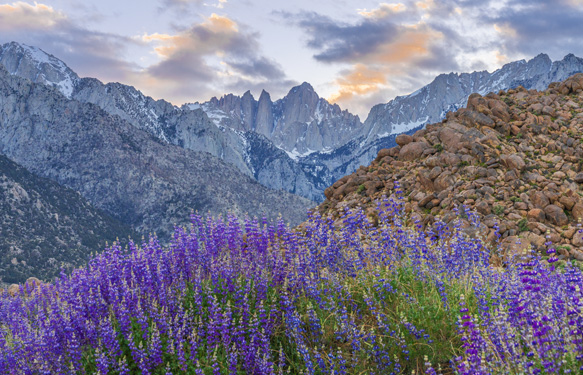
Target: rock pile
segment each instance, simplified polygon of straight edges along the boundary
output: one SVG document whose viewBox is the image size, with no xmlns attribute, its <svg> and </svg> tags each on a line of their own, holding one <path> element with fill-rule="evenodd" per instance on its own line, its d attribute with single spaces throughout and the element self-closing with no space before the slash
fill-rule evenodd
<svg viewBox="0 0 583 375">
<path fill-rule="evenodd" d="M 449 222 L 455 218 L 454 208 L 464 205 L 480 214 L 482 224 L 481 228 L 473 228 L 465 222 L 467 232 L 473 235 L 480 233 L 490 241 L 496 240 L 496 226 L 506 248 L 518 250 L 531 245 L 540 252 L 546 250 L 545 242 L 547 234 L 563 259 L 575 259 L 583 261 L 583 235 L 578 233 L 578 223 L 583 217 L 583 74 L 576 74 L 563 82 L 550 84 L 546 91 L 527 90 L 522 87 L 483 96 L 474 93 L 469 97 L 466 108 L 448 114 L 442 122 L 430 125 L 412 135 L 399 135 L 396 140 L 398 147 L 381 150 L 375 160 L 367 167 L 362 166 L 353 174 L 343 177 L 325 190 L 326 199 L 317 209 L 323 214 L 338 217 L 345 207 L 363 207 L 372 221 L 376 220 L 372 202 L 376 199 L 393 193 L 395 181 L 399 181 L 406 200 L 405 210 L 418 216 L 425 224 L 432 222 L 438 214 L 442 220 Z"/>
</svg>

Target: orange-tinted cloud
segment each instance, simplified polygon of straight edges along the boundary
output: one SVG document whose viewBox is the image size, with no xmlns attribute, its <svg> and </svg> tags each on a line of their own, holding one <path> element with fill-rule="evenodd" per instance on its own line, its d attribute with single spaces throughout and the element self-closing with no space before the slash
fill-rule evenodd
<svg viewBox="0 0 583 375">
<path fill-rule="evenodd" d="M 407 7 L 401 3 L 380 3 L 379 8 L 369 11 L 365 9 L 358 12 L 362 16 L 373 19 L 380 19 L 385 18 L 391 15 L 405 11 Z"/>
<path fill-rule="evenodd" d="M 194 24 L 188 28 L 172 35 L 168 34 L 148 34 L 139 38 L 144 42 L 152 45 L 153 50 L 159 58 L 159 62 L 148 67 L 143 73 L 147 78 L 148 84 L 162 96 L 176 103 L 194 100 L 195 96 L 200 97 L 200 92 L 212 92 L 211 87 L 222 87 L 225 92 L 260 88 L 271 88 L 278 92 L 282 90 L 276 86 L 284 86 L 291 83 L 279 65 L 271 59 L 261 55 L 259 42 L 256 34 L 248 32 L 229 17 L 213 14 L 200 23 Z"/>
<path fill-rule="evenodd" d="M 157 33 L 143 36 L 142 40 L 146 42 L 155 42 L 159 44 L 154 50 L 161 58 L 169 58 L 178 53 L 192 52 L 201 55 L 222 51 L 236 38 L 239 31 L 237 24 L 232 20 L 214 13 L 202 23 L 194 26 L 190 29 L 175 35 L 161 34 Z"/>
<path fill-rule="evenodd" d="M 11 4 L 0 4 L 0 31 L 7 31 L 23 29 L 41 30 L 45 29 L 49 29 L 60 23 L 66 21 L 67 17 L 63 14 L 54 10 L 52 7 L 42 4 L 35 3 L 34 6 L 24 2 L 15 2 Z"/>
<path fill-rule="evenodd" d="M 346 71 L 344 75 L 336 79 L 335 82 L 338 88 L 337 92 L 331 95 L 328 99 L 331 102 L 345 102 L 351 99 L 356 95 L 367 95 L 378 91 L 387 84 L 385 73 L 370 68 L 363 64 L 355 64 L 352 69 Z"/>
<path fill-rule="evenodd" d="M 441 33 L 433 30 L 423 24 L 413 26 L 403 27 L 397 37 L 390 41 L 381 45 L 374 51 L 364 57 L 365 60 L 376 64 L 380 63 L 385 64 L 400 64 L 412 62 L 417 59 L 421 59 L 431 54 L 431 46 L 443 37 Z"/>
</svg>

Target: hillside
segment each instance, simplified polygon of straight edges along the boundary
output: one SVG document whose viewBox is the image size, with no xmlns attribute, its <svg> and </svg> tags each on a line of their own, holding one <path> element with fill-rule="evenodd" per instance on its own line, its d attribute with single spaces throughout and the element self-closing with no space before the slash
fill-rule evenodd
<svg viewBox="0 0 583 375">
<path fill-rule="evenodd" d="M 58 275 L 62 268 L 67 271 L 86 263 L 91 253 L 102 250 L 106 245 L 106 241 L 113 242 L 116 238 L 125 239 L 129 236 L 137 239 L 138 235 L 127 225 L 123 224 L 104 212 L 95 208 L 75 191 L 63 187 L 53 181 L 35 175 L 0 154 L 0 283 L 15 283 L 24 282 L 29 276 L 35 276 L 43 280 L 49 280 Z"/>
<path fill-rule="evenodd" d="M 326 199 L 318 208 L 320 212 L 338 219 L 346 207 L 363 207 L 371 221 L 378 221 L 372 201 L 393 192 L 398 180 L 406 198 L 405 212 L 410 212 L 426 226 L 438 217 L 449 223 L 456 217 L 455 208 L 463 205 L 478 212 L 483 222 L 478 229 L 465 220 L 464 230 L 472 236 L 480 234 L 490 242 L 501 236 L 503 248 L 518 251 L 531 245 L 538 251 L 544 251 L 547 233 L 559 252 L 561 260 L 575 259 L 583 261 L 583 240 L 576 234 L 578 221 L 583 215 L 583 74 L 577 74 L 560 83 L 551 83 L 546 91 L 527 90 L 522 87 L 483 96 L 473 93 L 468 100 L 467 107 L 447 114 L 447 118 L 440 123 L 432 124 L 410 136 L 401 134 L 396 140 L 398 146 L 380 151 L 372 163 L 337 181 L 325 191 Z"/>
</svg>

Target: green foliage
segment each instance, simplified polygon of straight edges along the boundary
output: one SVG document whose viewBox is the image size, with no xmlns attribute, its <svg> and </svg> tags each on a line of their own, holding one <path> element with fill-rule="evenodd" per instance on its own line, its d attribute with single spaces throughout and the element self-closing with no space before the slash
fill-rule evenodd
<svg viewBox="0 0 583 375">
<path fill-rule="evenodd" d="M 365 187 L 362 183 L 361 186 L 360 184 L 357 190 L 357 194 L 358 192 L 359 194 L 365 191 L 366 188 Z"/>
<path fill-rule="evenodd" d="M 518 228 L 520 232 L 528 231 L 529 230 L 528 225 L 528 221 L 525 217 L 518 222 Z"/>
<path fill-rule="evenodd" d="M 503 214 L 505 209 L 504 206 L 500 205 L 497 205 L 493 207 L 493 211 L 495 215 L 500 216 Z"/>
<path fill-rule="evenodd" d="M 436 151 L 439 152 L 443 151 L 444 148 L 443 148 L 442 144 L 438 143 L 433 146 Z"/>
</svg>

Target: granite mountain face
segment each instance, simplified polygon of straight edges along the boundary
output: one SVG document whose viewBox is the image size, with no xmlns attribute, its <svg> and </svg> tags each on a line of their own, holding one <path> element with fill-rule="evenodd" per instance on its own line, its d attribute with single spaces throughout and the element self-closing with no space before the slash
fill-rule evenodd
<svg viewBox="0 0 583 375">
<path fill-rule="evenodd" d="M 300 85 L 292 88 L 284 98 L 274 101 L 266 91 L 262 92 L 257 102 L 248 90 L 242 97 L 229 94 L 219 99 L 213 98 L 209 101 L 202 104 L 186 104 L 184 108 L 201 108 L 215 120 L 217 124 L 244 131 L 254 131 L 270 139 L 275 145 L 288 153 L 292 158 L 297 159 L 317 151 L 324 152 L 333 150 L 343 145 L 361 132 L 362 124 L 358 116 L 353 115 L 346 110 L 342 111 L 338 105 L 329 103 L 325 99 L 320 98 L 309 83 L 304 82 Z"/>
<path fill-rule="evenodd" d="M 0 152 L 37 175 L 54 180 L 64 186 L 78 191 L 91 203 L 142 233 L 155 232 L 165 239 L 173 232 L 173 223 L 187 223 L 191 210 L 225 216 L 230 212 L 241 215 L 246 213 L 276 219 L 280 213 L 287 222 L 298 223 L 305 219 L 306 211 L 313 203 L 305 199 L 285 192 L 268 189 L 234 167 L 206 152 L 197 152 L 166 143 L 154 136 L 137 128 L 122 118 L 110 114 L 96 105 L 69 99 L 53 88 L 8 73 L 4 66 L 0 66 Z"/>
<path fill-rule="evenodd" d="M 199 108 L 179 108 L 164 100 L 155 100 L 144 95 L 133 87 L 117 83 L 104 84 L 93 78 L 80 78 L 61 61 L 37 48 L 11 42 L 0 47 L 0 62 L 10 73 L 56 88 L 69 98 L 85 103 L 95 104 L 110 114 L 118 116 L 137 128 L 146 131 L 163 142 L 173 144 L 189 150 L 207 152 L 233 165 L 243 173 L 254 178 L 264 185 L 277 190 L 285 190 L 313 200 L 321 200 L 323 190 L 326 186 L 317 175 L 306 172 L 300 164 L 293 160 L 284 152 L 275 152 L 272 142 L 259 133 L 218 124 L 212 113 L 207 113 Z"/>
<path fill-rule="evenodd" d="M 541 89 L 553 81 L 560 81 L 575 73 L 583 71 L 583 59 L 568 54 L 563 60 L 552 62 L 547 55 L 542 54 L 527 62 L 523 60 L 507 64 L 496 72 L 453 73 L 440 75 L 430 84 L 413 93 L 373 107 L 363 124 L 358 117 L 318 96 L 310 84 L 304 83 L 291 89 L 285 97 L 274 101 L 264 90 L 256 100 L 249 91 L 240 96 L 230 94 L 202 103 L 192 103 L 177 107 L 163 100 L 154 100 L 132 87 L 118 83 L 104 84 L 93 78 L 80 78 L 62 62 L 38 49 L 13 42 L 0 46 L 0 61 L 10 73 L 56 87 L 66 96 L 84 103 L 93 103 L 110 114 L 118 116 L 137 128 L 146 131 L 161 141 L 196 151 L 204 151 L 225 161 L 267 187 L 284 190 L 317 201 L 322 201 L 324 189 L 346 174 L 354 172 L 359 166 L 369 164 L 381 148 L 394 146 L 395 135 L 407 131 L 412 132 L 428 123 L 442 120 L 447 112 L 461 108 L 472 92 L 487 93 L 519 86 Z"/>
</svg>

